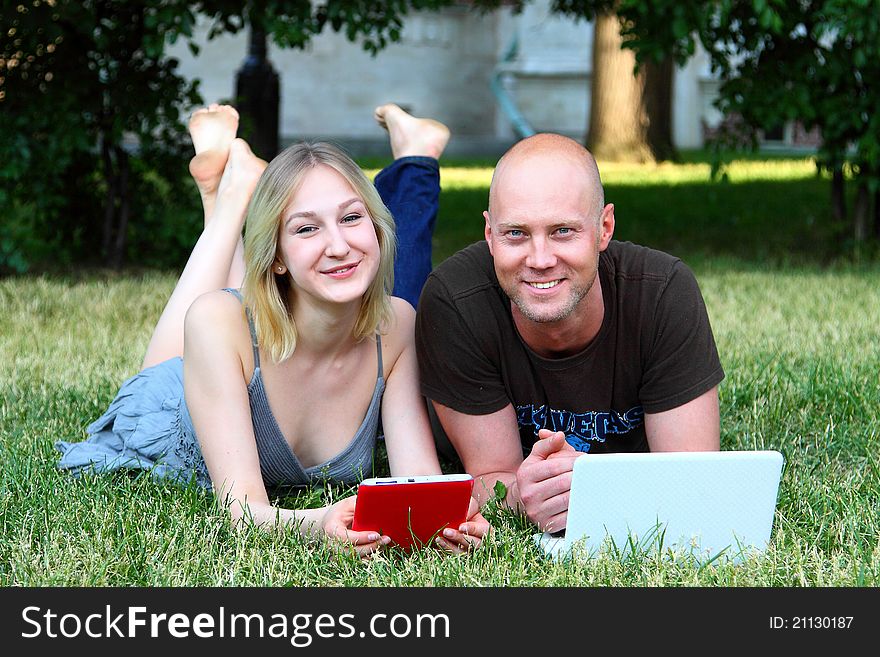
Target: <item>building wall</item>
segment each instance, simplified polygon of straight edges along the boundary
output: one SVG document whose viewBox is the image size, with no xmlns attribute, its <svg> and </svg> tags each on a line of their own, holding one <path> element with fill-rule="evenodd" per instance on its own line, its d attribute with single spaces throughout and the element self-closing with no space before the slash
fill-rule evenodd
<svg viewBox="0 0 880 657">
<path fill-rule="evenodd" d="M 528 4 L 521 14 L 512 18 L 500 26 L 504 33 L 501 38 L 507 48 L 515 38 L 517 44 L 515 57 L 501 63 L 504 85 L 511 94 L 523 115 L 534 130 L 558 132 L 582 140 L 586 129 L 589 106 L 589 77 L 593 35 L 591 24 L 554 15 L 550 10 L 548 0 Z"/>
<path fill-rule="evenodd" d="M 388 140 L 372 118 L 373 107 L 386 102 L 396 102 L 417 116 L 435 117 L 450 126 L 454 135 L 449 150 L 479 150 L 481 145 L 492 146 L 496 139 L 495 102 L 488 85 L 497 56 L 496 25 L 500 17 L 454 8 L 439 12 L 415 14 L 407 18 L 401 40 L 388 46 L 373 58 L 359 44 L 349 42 L 344 35 L 331 32 L 317 36 L 305 50 L 279 49 L 270 43 L 268 59 L 280 75 L 281 88 L 280 129 L 283 139 L 329 137 L 368 149 L 372 141 L 382 145 Z M 182 45 L 174 46 L 172 54 L 180 59 L 183 76 L 202 79 L 201 92 L 207 103 L 230 98 L 234 95 L 235 75 L 247 53 L 247 34 L 225 35 L 207 42 L 205 25 L 197 33 L 203 48 L 196 58 Z"/>
<path fill-rule="evenodd" d="M 373 107 L 384 102 L 396 102 L 418 116 L 433 116 L 450 126 L 454 135 L 448 151 L 466 154 L 502 152 L 516 137 L 489 86 L 495 75 L 535 130 L 561 132 L 582 140 L 588 121 L 592 25 L 554 15 L 549 9 L 550 0 L 539 0 L 528 4 L 520 15 L 503 10 L 487 15 L 462 7 L 412 14 L 405 21 L 401 39 L 373 57 L 341 35 L 331 32 L 317 36 L 305 50 L 282 50 L 269 43 L 269 59 L 281 77 L 281 136 L 286 140 L 301 138 L 333 138 L 359 153 L 387 151 L 385 135 L 372 118 Z M 202 50 L 195 58 L 182 43 L 171 48 L 171 54 L 179 58 L 184 76 L 202 79 L 201 92 L 207 103 L 233 98 L 235 74 L 247 54 L 247 33 L 220 36 L 208 42 L 204 25 L 197 31 Z M 674 139 L 679 147 L 697 147 L 703 144 L 703 123 L 718 124 L 711 107 L 712 80 L 704 57 L 699 54 L 675 74 Z M 515 55 L 504 60 L 515 37 L 518 45 Z"/>
</svg>

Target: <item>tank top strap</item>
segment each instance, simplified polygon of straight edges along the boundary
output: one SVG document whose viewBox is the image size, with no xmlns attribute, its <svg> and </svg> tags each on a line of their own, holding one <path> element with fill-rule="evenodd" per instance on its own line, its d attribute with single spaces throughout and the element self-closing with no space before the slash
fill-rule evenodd
<svg viewBox="0 0 880 657">
<path fill-rule="evenodd" d="M 383 378 L 384 374 L 383 359 L 382 354 L 381 339 L 381 335 L 377 334 L 376 337 L 377 345 L 378 373 L 377 378 Z"/>
<path fill-rule="evenodd" d="M 236 297 L 244 306 L 245 311 L 252 344 L 254 363 L 255 369 L 260 367 L 259 352 L 255 327 L 250 310 L 244 303 L 243 297 L 239 289 L 232 288 L 223 288 L 224 291 L 229 293 Z"/>
</svg>

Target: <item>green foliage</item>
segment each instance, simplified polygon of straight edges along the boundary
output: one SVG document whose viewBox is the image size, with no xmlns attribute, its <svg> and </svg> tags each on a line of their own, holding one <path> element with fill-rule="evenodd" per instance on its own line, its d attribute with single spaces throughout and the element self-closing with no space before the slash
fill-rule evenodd
<svg viewBox="0 0 880 657">
<path fill-rule="evenodd" d="M 23 4 L 5 3 L 0 11 L 0 109 L 4 121 L 0 137 L 0 202 L 15 215 L 14 224 L 0 229 L 0 273 L 25 271 L 31 263 L 98 262 L 120 264 L 126 255 L 140 264 L 179 264 L 196 227 L 187 223 L 181 232 L 178 216 L 194 217 L 195 198 L 184 167 L 191 153 L 182 120 L 200 100 L 197 83 L 181 78 L 176 60 L 165 56 L 165 44 L 183 38 L 194 52 L 198 49 L 191 39 L 198 14 L 208 17 L 211 35 L 241 30 L 250 23 L 265 30 L 282 47 L 303 47 L 327 26 L 361 42 L 372 54 L 399 37 L 403 19 L 410 9 L 435 9 L 451 3 L 443 0 L 396 0 L 343 2 L 269 1 L 246 3 L 219 0 L 190 3 L 179 0 L 31 0 Z"/>
<path fill-rule="evenodd" d="M 786 0 L 628 0 L 555 0 L 553 8 L 566 14 L 590 19 L 598 12 L 612 9 L 619 15 L 625 46 L 634 49 L 639 62 L 672 56 L 681 64 L 695 53 L 698 42 L 707 51 L 721 82 L 717 106 L 727 118 L 717 140 L 716 170 L 721 167 L 721 150 L 744 146 L 757 147 L 759 131 L 794 121 L 808 130 L 819 128 L 821 135 L 818 164 L 829 171 L 850 170 L 861 190 L 854 214 L 857 238 L 867 230 L 857 224 L 865 222 L 869 211 L 869 195 L 880 188 L 880 89 L 880 0 L 805 0 L 793 3 Z M 842 218 L 847 212 L 837 199 L 834 215 Z M 880 222 L 874 228 L 880 238 Z"/>
<path fill-rule="evenodd" d="M 146 171 L 160 172 L 169 185 L 180 185 L 188 148 L 180 120 L 181 111 L 199 101 L 195 83 L 189 83 L 177 74 L 178 61 L 162 56 L 166 36 L 192 33 L 193 16 L 184 2 L 131 3 L 118 0 L 75 2 L 68 0 L 36 0 L 26 5 L 4 8 L 0 15 L 1 103 L 5 126 L 0 136 L 0 197 L 29 217 L 11 239 L 24 232 L 38 237 L 41 244 L 54 246 L 53 263 L 65 260 L 97 260 L 124 202 L 135 218 L 141 217 L 141 202 L 131 192 L 151 187 L 143 176 Z M 16 259 L 6 258 L 0 265 L 17 270 L 44 254 L 19 243 Z"/>
<path fill-rule="evenodd" d="M 876 180 L 879 173 L 880 116 L 876 111 L 880 97 L 875 81 L 880 78 L 880 35 L 877 18 L 880 7 L 878 2 L 865 3 L 860 7 L 851 2 L 835 1 L 804 3 L 794 6 L 789 3 L 770 3 L 757 0 L 753 3 L 732 3 L 718 14 L 718 26 L 703 31 L 700 35 L 723 79 L 720 108 L 727 113 L 738 113 L 751 125 L 766 126 L 797 120 L 807 128 L 819 127 L 822 132 L 821 164 L 834 170 L 847 162 L 858 168 L 858 172 Z M 725 56 L 735 44 L 742 44 L 739 60 Z M 855 145 L 854 154 L 847 153 L 850 143 Z"/>
<path fill-rule="evenodd" d="M 432 10 L 455 4 L 455 0 L 326 0 L 322 2 L 307 0 L 264 0 L 248 3 L 244 8 L 242 2 L 230 0 L 209 0 L 192 4 L 196 11 L 211 19 L 209 37 L 228 32 L 237 32 L 250 23 L 261 28 L 281 47 L 303 48 L 314 37 L 328 27 L 336 32 L 343 32 L 350 41 L 359 41 L 364 49 L 374 55 L 391 42 L 397 41 L 400 37 L 404 19 L 409 11 Z"/>
</svg>

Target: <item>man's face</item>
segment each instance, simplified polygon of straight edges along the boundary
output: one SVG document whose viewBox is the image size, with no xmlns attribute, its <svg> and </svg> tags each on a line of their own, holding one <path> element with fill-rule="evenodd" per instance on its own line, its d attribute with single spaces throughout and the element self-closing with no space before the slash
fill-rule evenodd
<svg viewBox="0 0 880 657">
<path fill-rule="evenodd" d="M 599 252 L 605 249 L 613 231 L 613 206 L 601 210 L 601 220 L 597 222 L 597 205 L 582 167 L 568 159 L 543 156 L 506 164 L 496 181 L 490 211 L 484 214 L 486 221 L 485 233 L 500 285 L 524 318 L 537 323 L 559 322 L 572 316 L 592 287 L 597 274 Z"/>
</svg>

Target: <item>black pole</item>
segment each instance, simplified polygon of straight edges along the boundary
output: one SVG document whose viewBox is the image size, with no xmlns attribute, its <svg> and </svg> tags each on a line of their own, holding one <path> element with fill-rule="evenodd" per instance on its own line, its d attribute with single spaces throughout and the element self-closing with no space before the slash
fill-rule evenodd
<svg viewBox="0 0 880 657">
<path fill-rule="evenodd" d="M 236 90 L 237 106 L 240 116 L 240 133 L 247 140 L 255 154 L 264 159 L 271 160 L 279 153 L 279 116 L 280 94 L 279 76 L 267 59 L 267 41 L 265 31 L 251 24 L 249 52 L 236 76 Z"/>
</svg>

